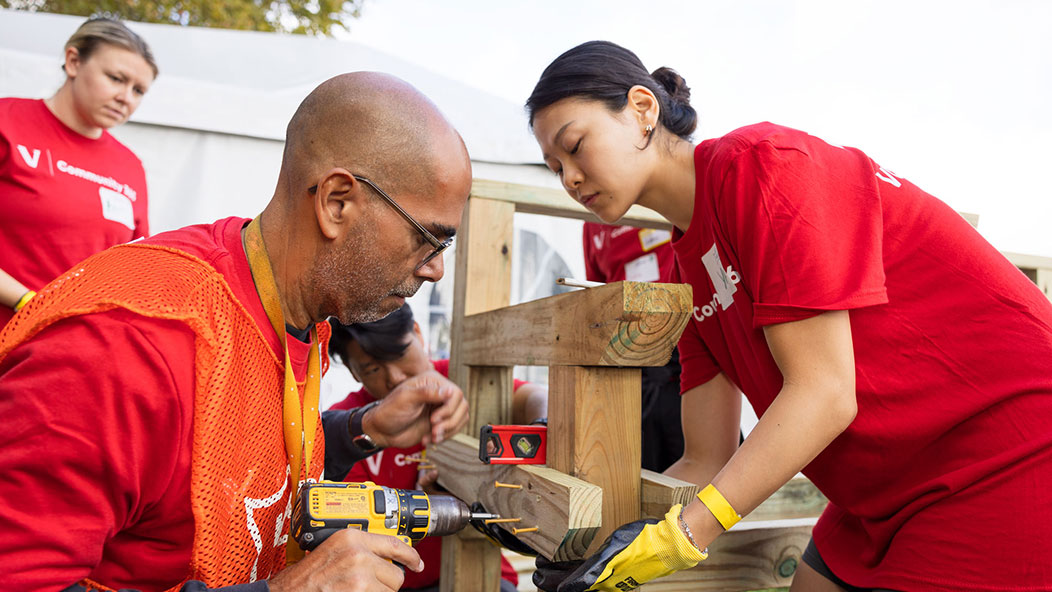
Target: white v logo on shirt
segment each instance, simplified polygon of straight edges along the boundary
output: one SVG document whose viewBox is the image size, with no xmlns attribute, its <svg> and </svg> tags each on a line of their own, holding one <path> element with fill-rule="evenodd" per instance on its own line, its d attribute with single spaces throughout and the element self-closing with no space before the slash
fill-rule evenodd
<svg viewBox="0 0 1052 592">
<path fill-rule="evenodd" d="M 365 459 L 368 467 L 371 474 L 375 476 L 380 473 L 380 468 L 382 459 L 383 451 L 380 451 L 373 455 Z"/>
<path fill-rule="evenodd" d="M 34 149 L 31 156 L 27 147 L 19 144 L 17 148 L 25 161 L 31 168 L 37 168 L 41 151 L 38 149 Z"/>
</svg>

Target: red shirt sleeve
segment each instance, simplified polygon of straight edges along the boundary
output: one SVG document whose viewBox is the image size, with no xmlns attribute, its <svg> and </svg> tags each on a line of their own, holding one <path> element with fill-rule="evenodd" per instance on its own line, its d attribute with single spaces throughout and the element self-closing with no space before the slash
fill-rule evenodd
<svg viewBox="0 0 1052 592">
<path fill-rule="evenodd" d="M 150 573 L 137 583 L 144 589 L 169 587 L 184 577 L 193 535 L 193 521 L 189 506 L 189 468 L 192 421 L 193 359 L 183 360 L 176 352 L 193 352 L 193 334 L 172 322 L 145 319 L 123 310 L 62 320 L 11 352 L 0 366 L 0 412 L 6 427 L 0 431 L 0 500 L 0 552 L 15 568 L 0 571 L 0 589 L 62 589 L 88 576 L 108 580 L 105 570 L 124 569 L 123 578 L 150 564 Z"/>
<path fill-rule="evenodd" d="M 803 138 L 778 136 L 761 141 L 740 153 L 730 167 L 716 205 L 721 224 L 730 235 L 729 243 L 737 245 L 742 274 L 753 293 L 755 326 L 798 320 L 826 311 L 858 308 L 887 302 L 882 254 L 883 230 L 881 203 L 874 163 L 859 151 L 832 146 L 802 133 Z"/>
</svg>

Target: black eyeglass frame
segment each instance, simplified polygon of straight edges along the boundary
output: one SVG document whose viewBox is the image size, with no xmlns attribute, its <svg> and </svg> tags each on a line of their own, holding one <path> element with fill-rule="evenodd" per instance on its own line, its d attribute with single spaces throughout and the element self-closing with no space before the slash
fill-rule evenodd
<svg viewBox="0 0 1052 592">
<path fill-rule="evenodd" d="M 371 180 L 366 177 L 351 173 L 355 179 L 369 186 L 389 204 L 422 235 L 425 240 L 434 249 L 416 266 L 417 270 L 423 267 L 453 244 L 453 237 L 441 241 L 436 237 L 406 211 L 391 197 Z M 310 193 L 316 193 L 318 185 L 307 188 Z"/>
</svg>

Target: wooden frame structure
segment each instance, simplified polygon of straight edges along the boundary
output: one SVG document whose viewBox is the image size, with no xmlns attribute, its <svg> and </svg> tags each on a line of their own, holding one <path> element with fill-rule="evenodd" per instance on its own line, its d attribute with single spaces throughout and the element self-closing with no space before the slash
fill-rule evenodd
<svg viewBox="0 0 1052 592">
<path fill-rule="evenodd" d="M 661 517 L 671 504 L 689 501 L 699 488 L 688 483 L 640 469 L 640 367 L 665 365 L 689 319 L 693 305 L 690 286 L 621 282 L 510 306 L 513 217 L 516 211 L 588 220 L 590 214 L 560 191 L 476 179 L 463 217 L 456 253 L 450 377 L 464 389 L 472 412 L 467 432 L 429 451 L 429 459 L 439 467 L 439 483 L 466 501 L 480 501 L 491 511 L 522 519 L 512 526 L 531 529 L 516 536 L 550 558 L 570 559 L 588 556 L 616 526 L 644 517 Z M 713 558 L 688 571 L 648 585 L 646 589 L 741 590 L 783 585 L 788 583 L 824 500 L 805 479 L 794 488 L 809 492 L 811 507 L 804 512 L 785 512 L 784 504 L 795 506 L 791 491 L 768 504 L 764 522 L 745 522 L 721 538 Z M 510 423 L 512 382 L 513 365 L 549 366 L 548 466 L 483 465 L 477 458 L 477 435 L 482 424 Z M 499 549 L 479 534 L 467 531 L 444 540 L 441 589 L 493 592 L 499 590 Z M 622 223 L 647 228 L 668 228 L 668 224 L 655 213 L 634 206 Z"/>
</svg>

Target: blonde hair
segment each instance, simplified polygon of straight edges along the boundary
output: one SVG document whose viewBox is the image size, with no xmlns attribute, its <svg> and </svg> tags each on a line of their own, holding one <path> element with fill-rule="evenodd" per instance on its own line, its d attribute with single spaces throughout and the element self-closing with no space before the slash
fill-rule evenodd
<svg viewBox="0 0 1052 592">
<path fill-rule="evenodd" d="M 81 59 L 86 61 L 101 44 L 107 44 L 117 46 L 139 54 L 148 64 L 151 68 L 155 78 L 158 74 L 158 69 L 150 48 L 142 38 L 119 21 L 104 17 L 94 17 L 83 23 L 66 42 L 64 49 L 76 48 Z"/>
</svg>

